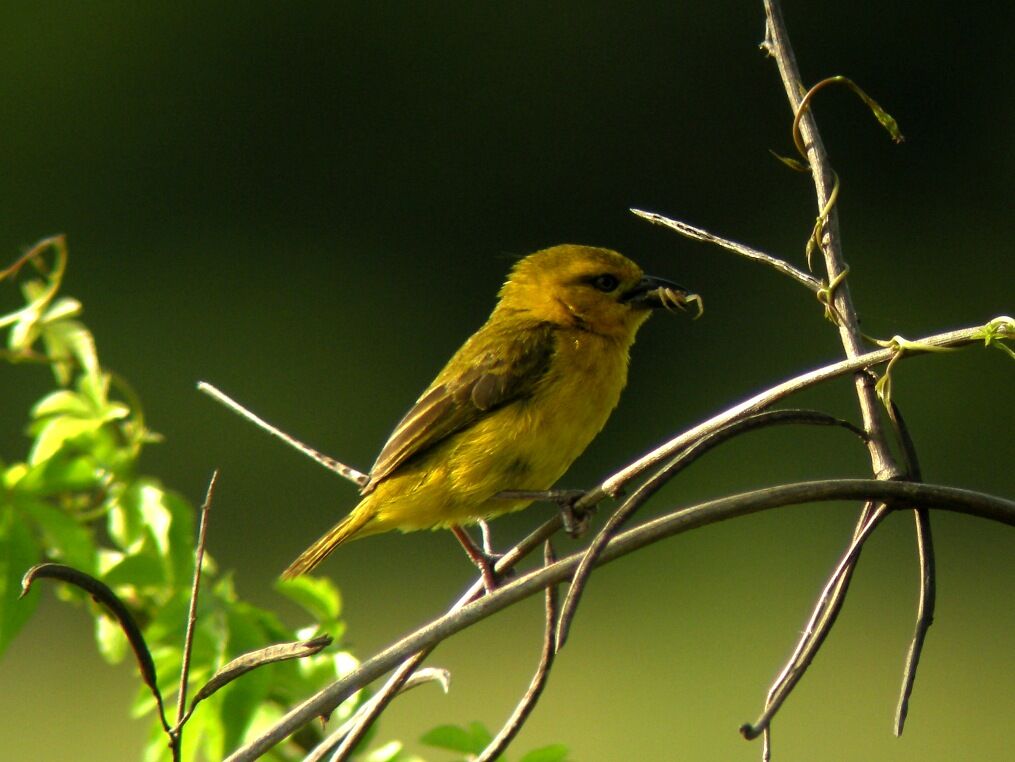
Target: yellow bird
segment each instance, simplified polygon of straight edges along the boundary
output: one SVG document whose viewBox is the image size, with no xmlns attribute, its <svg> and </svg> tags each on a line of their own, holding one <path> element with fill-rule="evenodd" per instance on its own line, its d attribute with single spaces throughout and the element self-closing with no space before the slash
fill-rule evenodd
<svg viewBox="0 0 1015 762">
<path fill-rule="evenodd" d="M 630 348 L 653 307 L 682 307 L 701 298 L 672 282 L 646 276 L 636 264 L 613 250 L 575 245 L 561 245 L 536 252 L 516 262 L 500 292 L 498 303 L 486 323 L 464 343 L 393 431 L 373 466 L 359 505 L 290 564 L 282 576 L 286 579 L 311 571 L 339 545 L 352 539 L 392 530 L 452 528 L 475 563 L 483 567 L 461 526 L 527 507 L 532 501 L 496 497 L 507 490 L 543 491 L 552 487 L 606 423 L 626 383 Z"/>
</svg>

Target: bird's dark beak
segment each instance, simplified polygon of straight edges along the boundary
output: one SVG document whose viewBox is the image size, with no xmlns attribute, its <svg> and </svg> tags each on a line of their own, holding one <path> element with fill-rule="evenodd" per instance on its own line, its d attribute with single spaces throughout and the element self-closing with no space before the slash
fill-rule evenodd
<svg viewBox="0 0 1015 762">
<path fill-rule="evenodd" d="M 635 308 L 651 309 L 662 308 L 672 311 L 675 309 L 686 310 L 689 303 L 695 304 L 697 312 L 695 320 L 703 314 L 703 302 L 701 297 L 682 286 L 665 279 L 649 276 L 645 276 L 631 289 L 621 296 L 621 301 L 626 303 Z"/>
</svg>

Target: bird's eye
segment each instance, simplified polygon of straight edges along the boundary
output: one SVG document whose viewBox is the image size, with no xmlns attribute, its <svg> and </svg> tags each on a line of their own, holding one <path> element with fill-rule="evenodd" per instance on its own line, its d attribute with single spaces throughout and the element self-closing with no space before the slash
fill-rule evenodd
<svg viewBox="0 0 1015 762">
<path fill-rule="evenodd" d="M 591 282 L 596 289 L 606 293 L 614 291 L 619 286 L 619 279 L 615 276 L 609 273 L 605 273 L 595 277 Z"/>
</svg>

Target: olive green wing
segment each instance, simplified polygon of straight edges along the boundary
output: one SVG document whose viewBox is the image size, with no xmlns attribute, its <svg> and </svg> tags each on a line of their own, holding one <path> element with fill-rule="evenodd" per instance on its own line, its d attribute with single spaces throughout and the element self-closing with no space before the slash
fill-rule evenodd
<svg viewBox="0 0 1015 762">
<path fill-rule="evenodd" d="M 362 491 L 367 494 L 381 481 L 410 459 L 428 450 L 452 435 L 469 427 L 493 410 L 529 396 L 550 367 L 555 339 L 552 327 L 541 324 L 502 326 L 487 324 L 462 346 L 393 431 L 370 472 L 370 481 Z"/>
</svg>

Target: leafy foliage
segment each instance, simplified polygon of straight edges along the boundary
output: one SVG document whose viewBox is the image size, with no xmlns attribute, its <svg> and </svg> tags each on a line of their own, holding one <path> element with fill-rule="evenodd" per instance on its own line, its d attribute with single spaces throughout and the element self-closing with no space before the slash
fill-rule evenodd
<svg viewBox="0 0 1015 762">
<path fill-rule="evenodd" d="M 0 497 L 0 654 L 10 643 L 37 607 L 39 592 L 33 589 L 20 601 L 22 573 L 41 560 L 57 560 L 100 580 L 122 601 L 139 624 L 154 661 L 161 693 L 167 697 L 177 691 L 194 562 L 195 509 L 186 498 L 136 470 L 141 449 L 159 438 L 146 428 L 138 400 L 126 384 L 100 366 L 93 336 L 79 320 L 81 303 L 58 295 L 68 260 L 63 238 L 53 238 L 42 242 L 0 275 L 4 279 L 30 267 L 35 273 L 21 285 L 25 306 L 0 318 L 0 327 L 9 329 L 4 357 L 13 362 L 42 362 L 51 366 L 57 388 L 33 405 L 28 430 L 33 442 L 24 461 L 3 463 Z M 314 625 L 297 635 L 272 613 L 240 599 L 229 574 L 217 573 L 214 561 L 205 554 L 203 571 L 205 586 L 201 591 L 189 680 L 192 687 L 204 684 L 220 666 L 242 653 L 309 635 L 315 629 L 339 639 L 343 631 L 340 594 L 328 580 L 306 578 L 280 585 L 279 591 L 300 606 Z M 333 648 L 305 658 L 263 665 L 208 696 L 187 723 L 182 759 L 221 758 L 309 694 L 353 668 L 356 663 L 350 653 Z M 57 587 L 59 597 L 89 607 L 98 651 L 110 662 L 120 662 L 129 651 L 124 633 L 115 621 L 74 588 Z M 162 726 L 155 720 L 144 760 L 165 760 L 170 756 Z M 142 685 L 132 708 L 136 716 L 153 714 L 155 699 Z M 295 759 L 303 756 L 296 743 L 273 751 L 270 759 Z M 335 712 L 338 719 L 349 717 L 359 701 L 357 696 Z M 311 728 L 302 738 L 303 745 L 319 740 L 320 732 Z"/>
<path fill-rule="evenodd" d="M 492 733 L 481 723 L 473 722 L 466 726 L 444 725 L 436 727 L 424 735 L 420 740 L 426 745 L 466 755 L 466 759 L 481 754 L 493 739 Z M 568 750 L 564 745 L 554 744 L 529 751 L 518 762 L 568 762 Z M 496 762 L 508 762 L 507 758 L 503 755 L 496 757 Z"/>
</svg>

